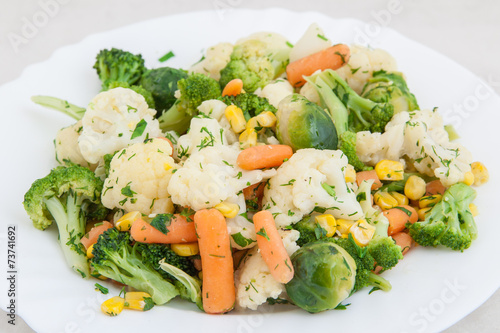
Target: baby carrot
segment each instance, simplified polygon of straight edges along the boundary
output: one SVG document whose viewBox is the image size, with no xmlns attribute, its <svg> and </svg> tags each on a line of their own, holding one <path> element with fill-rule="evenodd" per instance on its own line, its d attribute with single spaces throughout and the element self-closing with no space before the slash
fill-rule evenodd
<svg viewBox="0 0 500 333">
<path fill-rule="evenodd" d="M 365 171 L 357 172 L 356 175 L 356 181 L 358 185 L 359 186 L 360 186 L 363 180 L 374 180 L 374 181 L 371 188 L 372 190 L 376 190 L 382 186 L 382 183 L 379 178 L 375 170 L 368 170 L 370 171 Z"/>
<path fill-rule="evenodd" d="M 257 213 L 252 217 L 257 235 L 257 242 L 261 255 L 275 280 L 281 283 L 287 283 L 293 278 L 294 270 L 289 256 L 284 246 L 281 238 L 276 227 L 274 219 L 271 212 L 264 210 Z"/>
<path fill-rule="evenodd" d="M 286 69 L 287 77 L 292 86 L 297 87 L 301 86 L 306 82 L 302 77 L 311 75 L 318 70 L 332 69 L 333 70 L 337 69 L 349 61 L 350 55 L 350 50 L 348 46 L 344 44 L 338 44 L 328 48 L 297 60 L 288 64 Z"/>
<path fill-rule="evenodd" d="M 402 231 L 406 228 L 406 223 L 413 223 L 417 222 L 418 218 L 418 214 L 416 210 L 412 207 L 408 205 L 402 205 L 384 211 L 383 213 L 389 221 L 388 234 L 392 235 Z"/>
<path fill-rule="evenodd" d="M 252 170 L 266 168 L 277 167 L 281 165 L 284 161 L 288 159 L 293 155 L 293 151 L 291 147 L 286 145 L 262 145 L 246 148 L 240 152 L 237 158 L 237 163 L 239 167 L 245 170 Z"/>
<path fill-rule="evenodd" d="M 166 234 L 157 229 L 147 222 L 140 218 L 133 222 L 130 231 L 132 238 L 138 242 L 145 243 L 157 243 L 168 244 L 189 243 L 197 241 L 195 227 L 193 222 L 188 222 L 185 216 L 178 214 L 174 214 L 169 225 L 165 225 L 168 232 Z"/>
<path fill-rule="evenodd" d="M 243 88 L 243 81 L 240 79 L 236 78 L 228 82 L 224 88 L 222 92 L 222 96 L 235 96 L 240 94 Z"/>
<path fill-rule="evenodd" d="M 404 255 L 409 251 L 412 246 L 413 242 L 412 238 L 407 233 L 403 232 L 400 232 L 393 235 L 392 236 L 392 237 L 396 243 L 396 244 L 400 246 L 402 250 L 402 254 Z"/>
<path fill-rule="evenodd" d="M 81 238 L 80 242 L 84 245 L 85 249 L 88 249 L 91 245 L 96 243 L 98 239 L 99 235 L 100 235 L 105 231 L 113 227 L 113 226 L 114 225 L 107 221 L 103 221 L 103 223 L 99 225 L 95 226 L 85 235 Z"/>
<path fill-rule="evenodd" d="M 446 190 L 446 189 L 440 180 L 434 180 L 426 184 L 426 196 L 430 195 L 434 195 L 439 194 L 443 195 Z"/>
<path fill-rule="evenodd" d="M 227 312 L 234 308 L 235 301 L 234 268 L 229 236 L 225 219 L 223 215 L 216 209 L 203 209 L 196 212 L 194 216 L 194 221 L 198 238 L 202 269 L 202 293 L 203 307 L 205 312 L 213 314 L 218 314 Z"/>
</svg>

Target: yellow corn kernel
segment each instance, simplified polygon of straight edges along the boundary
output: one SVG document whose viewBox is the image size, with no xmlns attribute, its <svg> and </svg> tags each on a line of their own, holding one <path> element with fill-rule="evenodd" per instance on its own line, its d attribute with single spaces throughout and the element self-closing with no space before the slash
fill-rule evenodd
<svg viewBox="0 0 500 333">
<path fill-rule="evenodd" d="M 273 112 L 267 111 L 263 112 L 262 112 L 256 116 L 251 118 L 247 123 L 246 126 L 247 129 L 252 128 L 258 128 L 260 127 L 267 128 L 275 126 L 277 119 Z"/>
<path fill-rule="evenodd" d="M 239 212 L 240 208 L 238 204 L 226 202 L 222 202 L 222 203 L 217 204 L 214 208 L 218 210 L 227 218 L 233 218 L 237 216 Z"/>
<path fill-rule="evenodd" d="M 425 195 L 426 191 L 426 182 L 420 177 L 415 175 L 411 175 L 407 180 L 404 187 L 404 192 L 407 197 L 412 200 L 418 200 L 423 196 Z"/>
<path fill-rule="evenodd" d="M 343 238 L 347 238 L 349 233 L 350 228 L 354 225 L 355 222 L 351 220 L 339 219 L 337 219 L 336 222 L 336 230 L 337 234 Z"/>
<path fill-rule="evenodd" d="M 142 311 L 146 311 L 152 308 L 154 304 L 151 295 L 145 292 L 138 292 L 134 291 L 125 293 L 124 301 L 124 308 Z"/>
<path fill-rule="evenodd" d="M 409 200 L 408 197 L 398 192 L 392 191 L 394 192 L 389 192 L 392 197 L 398 202 L 398 205 L 407 205 L 409 204 Z"/>
<path fill-rule="evenodd" d="M 129 231 L 133 222 L 139 218 L 141 218 L 141 213 L 138 211 L 133 211 L 124 215 L 115 222 L 115 227 L 120 231 Z"/>
<path fill-rule="evenodd" d="M 104 301 L 101 305 L 101 311 L 106 314 L 110 316 L 115 316 L 122 312 L 123 309 L 125 304 L 125 299 L 121 297 L 117 296 L 116 296 Z"/>
<path fill-rule="evenodd" d="M 374 194 L 374 203 L 379 206 L 382 210 L 387 210 L 395 207 L 399 204 L 397 200 L 390 194 L 388 192 L 380 191 L 379 191 Z"/>
<path fill-rule="evenodd" d="M 326 237 L 331 237 L 335 235 L 336 229 L 337 223 L 336 225 L 336 220 L 334 216 L 330 214 L 322 214 L 324 215 L 319 215 L 315 217 L 315 220 L 322 228 L 326 230 Z"/>
<path fill-rule="evenodd" d="M 464 183 L 469 186 L 473 184 L 475 182 L 475 178 L 473 172 L 469 171 L 464 174 L 464 178 L 463 183 Z"/>
<path fill-rule="evenodd" d="M 203 280 L 203 273 L 201 270 L 198 274 L 199 279 L 202 280 Z"/>
<path fill-rule="evenodd" d="M 164 170 L 167 171 L 173 168 L 172 167 L 169 163 L 168 163 L 164 163 Z"/>
<path fill-rule="evenodd" d="M 91 259 L 92 257 L 93 259 L 94 255 L 92 253 L 94 245 L 93 243 L 91 246 L 89 246 L 86 252 L 87 258 Z"/>
<path fill-rule="evenodd" d="M 234 105 L 230 105 L 226 107 L 225 112 L 225 116 L 228 120 L 231 125 L 232 128 L 235 133 L 240 133 L 244 131 L 246 126 L 246 121 L 242 110 L 238 107 Z"/>
<path fill-rule="evenodd" d="M 418 214 L 419 221 L 424 221 L 425 219 L 425 215 L 433 208 L 431 207 L 426 207 L 418 210 L 417 214 Z"/>
<path fill-rule="evenodd" d="M 425 196 L 420 198 L 419 201 L 419 207 L 421 208 L 432 207 L 442 199 L 442 195 L 438 194 L 434 194 L 436 195 Z"/>
<path fill-rule="evenodd" d="M 251 147 L 257 145 L 257 133 L 254 128 L 250 128 L 243 131 L 239 136 L 240 148 L 243 149 Z"/>
<path fill-rule="evenodd" d="M 348 164 L 345 170 L 345 181 L 348 183 L 352 183 L 356 181 L 356 172 L 353 166 L 349 164 Z"/>
<path fill-rule="evenodd" d="M 489 174 L 488 170 L 484 164 L 480 162 L 473 162 L 471 165 L 471 172 L 473 173 L 474 177 L 474 185 L 479 186 L 489 181 Z"/>
<path fill-rule="evenodd" d="M 404 167 L 402 163 L 398 161 L 386 160 L 380 160 L 375 166 L 375 170 L 380 180 L 402 180 L 404 177 Z"/>
<path fill-rule="evenodd" d="M 473 203 L 472 203 L 470 204 L 469 205 L 469 209 L 471 212 L 471 213 L 474 217 L 480 214 L 479 213 L 477 206 Z"/>
<path fill-rule="evenodd" d="M 352 236 L 357 245 L 362 246 L 366 246 L 373 237 L 375 231 L 375 227 L 367 222 L 366 220 L 362 219 L 353 224 L 350 229 L 349 232 Z"/>
<path fill-rule="evenodd" d="M 171 250 L 180 256 L 191 256 L 196 255 L 199 253 L 199 249 L 197 241 L 192 243 L 187 243 L 171 244 Z"/>
</svg>

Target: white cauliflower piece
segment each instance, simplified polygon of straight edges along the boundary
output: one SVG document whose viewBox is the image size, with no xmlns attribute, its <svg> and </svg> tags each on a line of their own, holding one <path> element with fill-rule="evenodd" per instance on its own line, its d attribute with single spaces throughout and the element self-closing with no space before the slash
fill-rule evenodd
<svg viewBox="0 0 500 333">
<path fill-rule="evenodd" d="M 444 186 L 449 186 L 464 180 L 466 172 L 471 171 L 472 155 L 467 149 L 457 142 L 450 142 L 440 114 L 429 110 L 408 112 L 404 111 L 395 115 L 391 121 L 386 125 L 386 131 L 382 133 L 357 132 L 357 152 L 362 162 L 372 165 L 383 159 L 398 160 L 404 161 L 408 158 L 418 172 L 439 178 Z"/>
<path fill-rule="evenodd" d="M 115 88 L 100 93 L 91 101 L 82 119 L 83 128 L 78 141 L 82 156 L 90 163 L 98 163 L 101 158 L 106 154 L 111 154 L 131 144 L 142 142 L 147 138 L 159 137 L 162 133 L 159 127 L 159 122 L 153 117 L 156 113 L 155 109 L 150 109 L 143 96 L 130 89 L 122 88 Z"/>
<path fill-rule="evenodd" d="M 239 141 L 238 136 L 232 129 L 231 125 L 229 121 L 225 115 L 225 110 L 227 106 L 225 103 L 219 100 L 205 100 L 198 108 L 199 111 L 209 117 L 217 120 L 220 126 L 224 129 L 224 133 L 227 143 L 231 145 Z"/>
<path fill-rule="evenodd" d="M 97 164 L 92 164 L 86 161 L 82 155 L 78 144 L 78 140 L 80 136 L 82 129 L 82 121 L 80 120 L 72 125 L 59 130 L 54 141 L 56 155 L 56 159 L 59 163 L 64 164 L 68 161 L 68 162 L 80 165 L 88 168 L 92 170 L 96 168 Z"/>
<path fill-rule="evenodd" d="M 277 227 L 283 227 L 298 222 L 303 216 L 312 212 L 315 207 L 322 207 L 337 218 L 341 218 L 355 220 L 363 218 L 362 209 L 357 201 L 354 191 L 346 185 L 345 176 L 348 162 L 347 158 L 341 151 L 308 149 L 300 149 L 287 161 L 277 169 L 277 174 L 269 180 L 264 192 L 263 207 L 273 213 Z M 323 184 L 330 185 L 332 196 L 327 192 Z"/>
<path fill-rule="evenodd" d="M 207 75 L 214 79 L 218 81 L 220 78 L 220 72 L 227 64 L 230 60 L 230 56 L 233 50 L 233 45 L 229 43 L 220 43 L 207 49 L 206 54 L 204 59 L 199 62 L 195 64 L 189 69 L 189 73 L 199 73 Z"/>
<path fill-rule="evenodd" d="M 395 59 L 387 52 L 381 49 L 373 49 L 358 45 L 350 45 L 351 54 L 348 63 L 335 71 L 349 84 L 349 85 L 356 93 L 361 94 L 363 88 L 374 71 L 382 70 L 383 69 L 387 71 L 397 71 L 397 64 Z"/>
<path fill-rule="evenodd" d="M 266 180 L 271 177 L 277 172 L 273 169 L 267 170 L 257 170 L 247 171 L 242 169 L 237 166 L 236 160 L 240 150 L 237 146 L 230 146 L 218 144 L 212 146 L 208 146 L 200 150 L 196 149 L 185 161 L 182 168 L 179 168 L 171 178 L 168 187 L 168 191 L 172 196 L 172 201 L 176 204 L 183 206 L 188 206 L 195 210 L 212 207 L 226 200 L 237 200 L 238 193 L 250 185 Z M 215 122 L 218 125 L 216 121 L 212 119 L 207 119 Z M 192 132 L 193 128 L 189 131 Z"/>
<path fill-rule="evenodd" d="M 283 79 L 279 79 L 268 84 L 263 88 L 259 88 L 254 92 L 257 96 L 262 97 L 268 99 L 270 104 L 277 108 L 282 99 L 294 93 L 294 90 L 291 84 L 287 80 Z"/>
<path fill-rule="evenodd" d="M 325 36 L 323 30 L 319 27 L 317 23 L 312 23 L 308 28 L 304 34 L 297 42 L 293 47 L 290 53 L 290 62 L 292 62 L 314 53 L 321 51 L 331 46 L 332 42 Z"/>
<path fill-rule="evenodd" d="M 320 105 L 321 101 L 321 100 L 315 86 L 308 82 L 306 82 L 300 89 L 299 93 L 305 97 L 310 101 L 319 105 Z M 322 71 L 317 71 L 320 72 Z"/>
<path fill-rule="evenodd" d="M 118 208 L 128 211 L 139 211 L 143 214 L 173 213 L 174 207 L 169 192 L 167 188 L 172 175 L 177 166 L 173 158 L 171 145 L 165 140 L 157 138 L 134 144 L 116 153 L 111 162 L 109 176 L 105 181 L 101 198 L 104 206 L 111 209 Z"/>
<path fill-rule="evenodd" d="M 225 130 L 220 126 L 216 119 L 208 118 L 204 118 L 197 116 L 192 118 L 188 132 L 180 137 L 177 142 L 176 153 L 177 158 L 184 160 L 197 151 L 199 151 L 207 147 L 212 147 L 227 144 L 227 140 L 224 134 Z"/>
<path fill-rule="evenodd" d="M 248 308 L 253 310 L 257 309 L 259 305 L 264 304 L 268 298 L 278 298 L 285 290 L 284 284 L 278 282 L 274 279 L 260 253 L 258 247 L 254 247 L 246 254 L 235 273 L 236 297 L 236 304 L 238 308 Z M 290 257 L 299 248 L 296 244 L 300 234 L 295 230 L 279 230 L 283 243 Z"/>
<path fill-rule="evenodd" d="M 231 247 L 238 250 L 247 249 L 256 246 L 256 235 L 255 228 L 252 221 L 246 218 L 245 215 L 240 215 L 246 213 L 246 204 L 244 194 L 240 194 L 235 197 L 230 198 L 225 202 L 237 204 L 240 208 L 237 216 L 233 218 L 226 218 L 226 220 L 228 231 L 231 236 Z"/>
</svg>

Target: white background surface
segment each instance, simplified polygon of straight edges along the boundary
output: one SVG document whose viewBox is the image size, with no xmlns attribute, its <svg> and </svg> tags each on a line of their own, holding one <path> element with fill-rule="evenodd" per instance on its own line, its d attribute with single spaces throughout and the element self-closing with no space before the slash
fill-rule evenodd
<svg viewBox="0 0 500 333">
<path fill-rule="evenodd" d="M 196 10 L 213 10 L 225 15 L 231 15 L 231 8 L 266 8 L 271 6 L 282 7 L 297 11 L 315 10 L 335 18 L 350 17 L 392 28 L 409 37 L 442 53 L 466 67 L 493 87 L 496 91 L 500 93 L 500 66 L 498 61 L 500 54 L 500 21 L 497 17 L 500 12 L 500 2 L 463 0 L 457 1 L 401 1 L 399 14 L 389 14 L 390 1 L 254 1 L 232 0 L 184 1 L 152 1 L 114 0 L 110 1 L 48 0 L 36 1 L 32 0 L 14 1 L 0 0 L 0 85 L 18 77 L 27 65 L 47 59 L 57 47 L 78 42 L 90 34 L 115 28 L 155 17 Z M 498 291 L 492 298 L 476 311 L 446 331 L 447 333 L 464 332 L 500 332 L 500 319 L 497 315 L 500 309 L 500 295 Z M 18 326 L 14 329 L 7 325 L 5 317 L 0 319 L 0 332 L 30 332 L 29 328 Z M 29 30 L 27 21 L 38 23 L 39 27 Z M 15 33 L 18 37 L 18 41 L 23 41 L 19 44 L 12 43 Z M 53 15 L 43 15 L 44 9 Z M 494 172 L 494 166 L 489 166 L 490 170 Z"/>
</svg>

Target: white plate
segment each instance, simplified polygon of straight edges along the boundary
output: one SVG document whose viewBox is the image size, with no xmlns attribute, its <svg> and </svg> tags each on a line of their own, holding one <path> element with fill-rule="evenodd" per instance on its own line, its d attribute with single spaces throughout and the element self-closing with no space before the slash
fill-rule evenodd
<svg viewBox="0 0 500 333">
<path fill-rule="evenodd" d="M 500 185 L 495 167 L 499 161 L 497 153 L 489 153 L 488 148 L 496 149 L 495 142 L 499 143 L 500 99 L 484 83 L 468 71 L 445 57 L 388 29 L 377 30 L 353 19 L 335 19 L 313 12 L 297 13 L 276 9 L 262 11 L 225 10 L 192 13 L 157 19 L 90 36 L 80 43 L 59 49 L 49 60 L 29 67 L 18 80 L 0 88 L 0 104 L 4 118 L 1 132 L 3 189 L 2 202 L 2 233 L 6 232 L 6 224 L 16 224 L 18 229 L 17 238 L 17 312 L 36 332 L 96 332 L 111 328 L 115 331 L 139 331 L 144 328 L 190 332 L 275 332 L 282 331 L 295 332 L 328 327 L 335 331 L 406 332 L 440 331 L 458 321 L 484 302 L 499 286 L 498 236 L 500 228 L 496 206 L 487 204 L 497 198 L 493 190 Z M 24 193 L 35 179 L 42 177 L 55 165 L 52 141 L 58 129 L 73 123 L 69 117 L 39 107 L 30 102 L 30 96 L 39 94 L 57 96 L 83 106 L 99 91 L 100 84 L 92 67 L 96 55 L 101 48 L 117 47 L 143 54 L 148 67 L 160 66 L 156 59 L 172 49 L 176 56 L 165 64 L 172 66 L 187 66 L 200 58 L 202 50 L 221 41 L 234 41 L 253 32 L 265 30 L 279 32 L 295 43 L 311 22 L 317 22 L 335 42 L 363 41 L 385 49 L 395 56 L 421 106 L 426 109 L 438 106 L 457 127 L 466 145 L 474 154 L 474 159 L 483 161 L 492 171 L 490 183 L 478 189 L 479 195 L 476 202 L 481 214 L 477 219 L 480 236 L 465 253 L 419 248 L 411 251 L 397 267 L 383 275 L 394 285 L 390 293 L 361 291 L 349 299 L 350 305 L 346 311 L 333 311 L 312 315 L 290 306 L 265 307 L 261 311 L 214 316 L 201 313 L 192 304 L 176 301 L 145 313 L 127 311 L 115 318 L 110 318 L 99 312 L 99 304 L 106 298 L 92 288 L 96 280 L 84 280 L 67 268 L 58 245 L 56 228 L 43 232 L 33 228 L 21 205 Z M 1 278 L 0 305 L 5 309 L 8 301 L 6 279 Z M 6 244 L 2 248 L 2 258 L 6 258 Z M 112 295 L 116 295 L 118 289 L 112 289 Z"/>
</svg>

